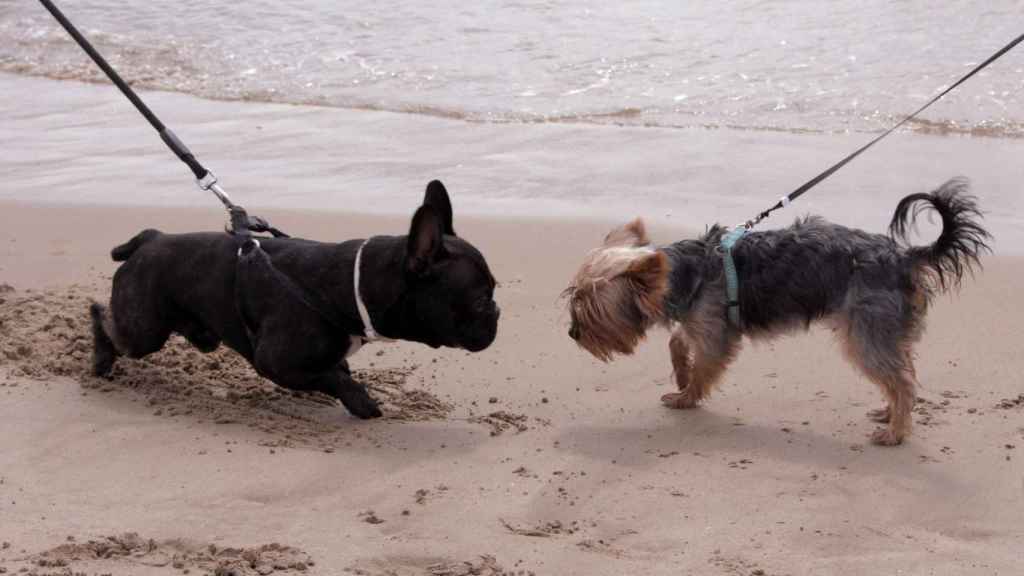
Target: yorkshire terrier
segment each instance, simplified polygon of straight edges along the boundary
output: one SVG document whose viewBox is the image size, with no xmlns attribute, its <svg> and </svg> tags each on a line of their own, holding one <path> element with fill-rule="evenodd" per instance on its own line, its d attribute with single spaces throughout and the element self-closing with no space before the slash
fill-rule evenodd
<svg viewBox="0 0 1024 576">
<path fill-rule="evenodd" d="M 783 229 L 747 233 L 730 249 L 738 279 L 737 300 L 728 302 L 722 238 L 730 231 L 716 224 L 702 236 L 659 247 L 652 246 L 640 218 L 607 234 L 602 246 L 590 252 L 566 292 L 571 320 L 569 336 L 598 359 L 609 361 L 617 354 L 630 355 L 649 329 L 659 324 L 671 330 L 669 348 L 677 391 L 661 396 L 665 406 L 678 409 L 692 408 L 707 397 L 737 353 L 743 336 L 764 340 L 824 320 L 831 324 L 848 359 L 883 391 L 887 407 L 867 413 L 872 420 L 889 424 L 874 431 L 870 440 L 879 445 L 899 445 L 911 430 L 916 383 L 913 348 L 922 335 L 927 308 L 934 295 L 958 287 L 964 274 L 973 270 L 983 252 L 989 252 L 990 234 L 980 225 L 981 213 L 965 179 L 953 179 L 931 193 L 914 193 L 900 201 L 885 236 L 830 223 L 819 217 L 806 217 Z M 906 235 L 922 211 L 933 210 L 941 217 L 942 232 L 931 246 L 910 247 Z M 730 319 L 729 307 L 738 305 L 739 313 Z"/>
</svg>

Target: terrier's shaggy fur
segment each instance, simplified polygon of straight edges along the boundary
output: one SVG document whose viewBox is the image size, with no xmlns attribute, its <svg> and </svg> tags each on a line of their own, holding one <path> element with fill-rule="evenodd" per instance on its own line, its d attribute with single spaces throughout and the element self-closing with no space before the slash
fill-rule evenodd
<svg viewBox="0 0 1024 576">
<path fill-rule="evenodd" d="M 741 336 L 765 339 L 827 319 L 833 325 L 848 359 L 884 391 L 887 407 L 868 413 L 873 420 L 889 424 L 873 432 L 872 442 L 883 445 L 899 444 L 910 432 L 916 382 L 912 348 L 922 335 L 927 307 L 935 293 L 958 287 L 965 272 L 977 265 L 980 254 L 989 250 L 990 235 L 980 224 L 981 215 L 964 179 L 953 179 L 934 192 L 909 195 L 898 204 L 887 236 L 843 227 L 813 216 L 801 219 L 786 229 L 747 233 L 732 250 L 739 278 L 740 326 L 733 325 L 727 318 L 727 300 L 720 242 L 727 230 L 715 224 L 702 237 L 653 248 L 640 219 L 610 232 L 602 245 L 588 255 L 566 293 L 571 319 L 570 336 L 592 355 L 607 362 L 616 354 L 631 354 L 648 329 L 659 324 L 671 329 L 669 348 L 678 392 L 663 395 L 662 402 L 671 408 L 692 408 L 706 398 L 740 348 Z M 932 245 L 923 247 L 908 247 L 906 233 L 922 210 L 934 210 L 942 219 L 942 233 Z"/>
</svg>

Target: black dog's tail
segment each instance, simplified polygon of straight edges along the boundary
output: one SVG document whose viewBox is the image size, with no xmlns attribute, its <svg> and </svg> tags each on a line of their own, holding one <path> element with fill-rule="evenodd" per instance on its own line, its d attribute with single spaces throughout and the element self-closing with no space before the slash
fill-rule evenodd
<svg viewBox="0 0 1024 576">
<path fill-rule="evenodd" d="M 917 218 L 922 212 L 930 209 L 938 213 L 942 222 L 942 230 L 937 240 L 929 246 L 909 247 L 906 254 L 917 263 L 926 266 L 934 272 L 938 285 L 943 291 L 959 286 L 965 271 L 972 271 L 975 265 L 980 267 L 979 257 L 983 252 L 992 252 L 988 242 L 992 237 L 981 225 L 982 214 L 977 205 L 976 198 L 968 193 L 969 186 L 966 179 L 958 178 L 949 181 L 933 192 L 912 194 L 901 200 L 897 207 L 889 227 L 890 235 L 893 239 L 908 244 L 907 236 L 908 230 L 913 228 Z"/>
<path fill-rule="evenodd" d="M 118 262 L 125 261 L 130 258 L 133 253 L 141 246 L 162 233 L 154 229 L 146 229 L 139 233 L 127 242 L 116 247 L 111 250 L 111 256 L 114 261 Z"/>
</svg>

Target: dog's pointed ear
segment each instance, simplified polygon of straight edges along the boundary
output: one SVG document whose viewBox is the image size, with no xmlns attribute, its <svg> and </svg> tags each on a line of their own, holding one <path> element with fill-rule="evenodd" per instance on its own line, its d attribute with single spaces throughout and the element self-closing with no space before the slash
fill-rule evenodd
<svg viewBox="0 0 1024 576">
<path fill-rule="evenodd" d="M 637 258 L 630 263 L 624 274 L 629 280 L 635 292 L 635 299 L 639 309 L 649 318 L 654 319 L 664 317 L 663 301 L 668 289 L 669 265 L 667 256 L 663 252 L 653 251 L 651 253 Z"/>
<path fill-rule="evenodd" d="M 431 206 L 435 209 L 441 220 L 442 231 L 446 234 L 455 236 L 456 234 L 453 228 L 453 211 L 449 196 L 445 187 L 439 180 L 433 180 L 427 186 L 423 204 Z"/>
<path fill-rule="evenodd" d="M 413 217 L 407 241 L 406 266 L 408 272 L 415 274 L 422 274 L 436 261 L 443 251 L 443 235 L 441 219 L 434 207 L 427 205 L 422 205 L 416 212 Z"/>
<path fill-rule="evenodd" d="M 608 233 L 604 241 L 604 247 L 637 247 L 651 244 L 644 224 L 641 218 L 637 218 L 629 223 Z"/>
</svg>

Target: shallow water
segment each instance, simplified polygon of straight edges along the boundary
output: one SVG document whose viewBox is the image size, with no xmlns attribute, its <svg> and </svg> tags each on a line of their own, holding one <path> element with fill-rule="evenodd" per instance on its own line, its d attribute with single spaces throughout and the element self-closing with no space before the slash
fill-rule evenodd
<svg viewBox="0 0 1024 576">
<path fill-rule="evenodd" d="M 131 3 L 109 0 L 64 1 L 62 8 L 124 75 L 139 86 L 184 92 L 205 97 L 401 111 L 489 122 L 580 122 L 683 127 L 698 126 L 800 132 L 877 131 L 921 104 L 1021 32 L 1023 6 L 1019 0 L 929 2 L 776 0 L 731 2 L 646 0 L 627 2 L 497 0 L 468 3 L 307 0 L 253 0 L 229 3 L 212 0 L 151 0 Z M 912 131 L 1024 137 L 1024 49 L 1018 49 L 928 111 Z M 0 71 L 97 81 L 101 75 L 38 3 L 25 0 L 0 0 Z"/>
<path fill-rule="evenodd" d="M 535 217 L 620 219 L 637 217 L 689 232 L 713 222 L 737 223 L 753 216 L 918 106 L 1021 32 L 1021 2 L 829 2 L 671 3 L 489 2 L 443 7 L 383 0 L 373 3 L 284 0 L 243 2 L 70 0 L 61 6 L 129 81 L 149 90 L 144 97 L 245 206 L 405 214 L 428 180 L 441 177 L 455 194 L 459 212 Z M 5 174 L 0 200 L 219 206 L 191 185 L 189 175 L 44 9 L 30 0 L 0 0 L 0 169 Z M 851 226 L 883 231 L 899 197 L 931 189 L 954 176 L 970 177 L 1001 251 L 1024 252 L 1024 163 L 1024 45 L 933 106 L 916 122 L 860 157 L 764 226 L 788 225 L 795 214 L 814 213 Z M 91 82 L 58 82 L 30 76 Z"/>
</svg>

